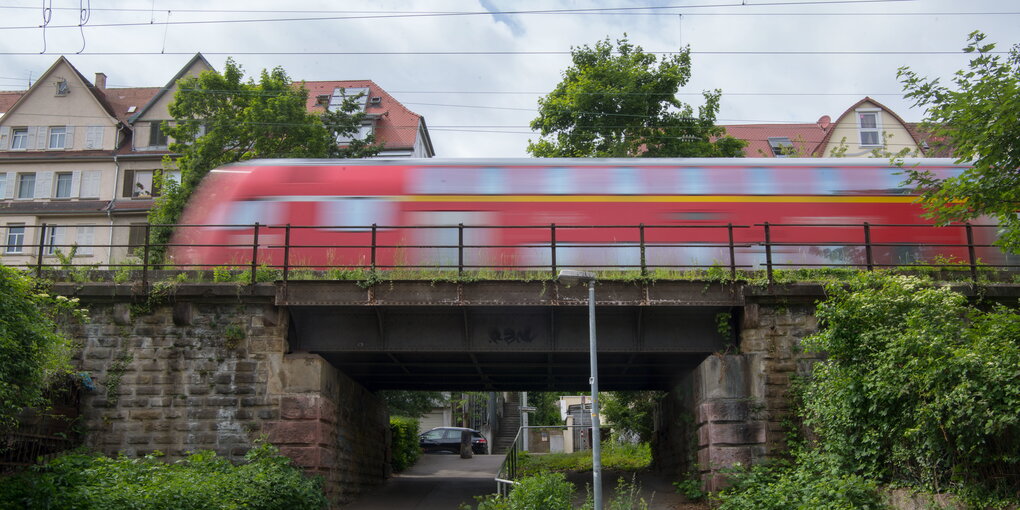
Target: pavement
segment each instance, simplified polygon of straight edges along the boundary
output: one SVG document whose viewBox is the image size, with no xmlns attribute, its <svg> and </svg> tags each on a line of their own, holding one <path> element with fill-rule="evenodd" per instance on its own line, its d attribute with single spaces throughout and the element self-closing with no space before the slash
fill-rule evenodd
<svg viewBox="0 0 1020 510">
<path fill-rule="evenodd" d="M 459 455 L 445 454 L 428 454 L 422 456 L 412 467 L 402 473 L 395 475 L 379 487 L 363 495 L 356 501 L 342 508 L 346 510 L 456 510 L 461 503 L 475 504 L 474 496 L 494 493 L 497 487 L 494 479 L 504 455 L 475 455 L 470 459 L 461 459 Z"/>
</svg>

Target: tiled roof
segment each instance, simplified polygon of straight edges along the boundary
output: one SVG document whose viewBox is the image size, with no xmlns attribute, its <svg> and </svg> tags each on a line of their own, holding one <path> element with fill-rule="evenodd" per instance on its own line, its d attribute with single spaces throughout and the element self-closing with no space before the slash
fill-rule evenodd
<svg viewBox="0 0 1020 510">
<path fill-rule="evenodd" d="M 726 133 L 735 138 L 747 141 L 748 145 L 743 148 L 745 157 L 770 157 L 774 156 L 768 140 L 771 137 L 784 137 L 789 138 L 796 148 L 798 154 L 810 155 L 827 134 L 828 125 L 825 130 L 820 123 L 808 124 L 796 123 L 798 124 L 759 124 L 725 125 Z"/>
<path fill-rule="evenodd" d="M 324 111 L 324 107 L 317 103 L 317 95 L 332 95 L 335 88 L 362 88 L 367 87 L 369 91 L 368 98 L 381 97 L 381 103 L 373 105 L 370 100 L 366 108 L 366 113 L 380 116 L 376 122 L 375 135 L 377 142 L 385 143 L 386 149 L 413 148 L 416 142 L 421 116 L 409 110 L 371 80 L 347 80 L 345 81 L 317 81 L 295 82 L 295 84 L 302 84 L 309 91 L 308 96 L 307 109 L 312 112 L 319 112 Z"/>
<path fill-rule="evenodd" d="M 125 123 L 134 113 L 127 110 L 134 105 L 136 112 L 149 102 L 161 89 L 160 87 L 143 87 L 141 88 L 116 88 L 98 89 L 105 99 L 118 120 Z"/>
<path fill-rule="evenodd" d="M 25 91 L 0 91 L 0 113 L 5 113 L 24 95 Z"/>
</svg>

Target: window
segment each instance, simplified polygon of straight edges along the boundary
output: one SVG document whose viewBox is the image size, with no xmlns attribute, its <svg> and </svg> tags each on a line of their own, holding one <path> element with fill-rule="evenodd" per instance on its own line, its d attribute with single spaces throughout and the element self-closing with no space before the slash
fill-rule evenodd
<svg viewBox="0 0 1020 510">
<path fill-rule="evenodd" d="M 5 253 L 23 253 L 23 250 L 25 238 L 25 225 L 9 225 L 7 229 L 7 236 L 6 240 Z"/>
<path fill-rule="evenodd" d="M 67 80 L 62 79 L 56 82 L 55 81 L 56 92 L 56 96 L 65 96 L 69 94 L 70 90 L 69 84 L 68 84 Z"/>
<path fill-rule="evenodd" d="M 54 198 L 71 198 L 72 180 L 72 172 L 61 172 L 56 174 L 56 186 Z"/>
<path fill-rule="evenodd" d="M 130 250 L 131 249 L 144 246 L 145 242 L 146 227 L 146 223 L 131 223 L 129 231 L 129 237 L 128 242 Z"/>
<path fill-rule="evenodd" d="M 26 150 L 28 147 L 28 127 L 22 128 L 13 128 L 12 133 L 11 150 Z"/>
<path fill-rule="evenodd" d="M 67 251 L 63 245 L 64 241 L 64 232 L 67 227 L 57 226 L 50 226 L 46 228 L 46 244 L 44 253 L 47 255 L 53 255 L 58 252 L 63 253 Z"/>
<path fill-rule="evenodd" d="M 860 146 L 881 146 L 880 130 L 881 128 L 878 111 L 858 111 L 858 123 L 860 135 Z"/>
<path fill-rule="evenodd" d="M 63 126 L 53 126 L 49 128 L 49 136 L 48 149 L 62 149 L 66 147 L 67 129 Z"/>
<path fill-rule="evenodd" d="M 22 199 L 30 199 L 34 198 L 36 174 L 34 173 L 20 173 L 18 176 L 18 181 L 17 198 Z"/>
<path fill-rule="evenodd" d="M 150 198 L 156 195 L 153 185 L 154 185 L 153 177 L 155 172 L 154 170 L 126 170 L 124 179 L 123 194 L 124 197 L 140 198 Z"/>
<path fill-rule="evenodd" d="M 359 110 L 364 110 L 368 100 L 369 88 L 363 87 L 341 88 L 339 87 L 334 89 L 332 96 L 330 97 L 328 109 L 341 108 L 345 99 L 353 99 L 355 104 L 359 106 Z"/>
<path fill-rule="evenodd" d="M 90 256 L 94 254 L 94 225 L 80 225 L 76 227 L 76 234 L 77 254 Z"/>
<path fill-rule="evenodd" d="M 777 157 L 788 157 L 793 151 L 794 146 L 788 137 L 769 137 L 768 142 L 774 156 Z"/>
<path fill-rule="evenodd" d="M 337 135 L 337 143 L 340 144 L 348 143 L 353 140 L 365 140 L 370 135 L 374 133 L 374 123 L 364 123 L 359 127 L 358 131 L 354 133 L 350 136 L 346 135 Z"/>
<path fill-rule="evenodd" d="M 162 121 L 154 121 L 156 120 L 150 122 L 150 131 L 149 146 L 158 147 L 168 146 L 168 136 L 162 127 Z"/>
</svg>

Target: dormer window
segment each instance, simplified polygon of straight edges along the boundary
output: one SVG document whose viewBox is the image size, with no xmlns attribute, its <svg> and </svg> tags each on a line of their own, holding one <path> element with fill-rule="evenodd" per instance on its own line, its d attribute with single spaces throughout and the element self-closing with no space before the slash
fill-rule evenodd
<svg viewBox="0 0 1020 510">
<path fill-rule="evenodd" d="M 860 146 L 879 147 L 883 145 L 880 137 L 881 124 L 878 110 L 857 110 L 858 125 L 860 136 Z"/>
<path fill-rule="evenodd" d="M 794 148 L 791 140 L 787 137 L 769 137 L 768 142 L 774 156 L 777 157 L 788 157 L 792 153 Z"/>
<path fill-rule="evenodd" d="M 69 84 L 66 79 L 62 79 L 55 82 L 56 90 L 56 96 L 65 96 L 69 94 L 70 90 Z"/>
<path fill-rule="evenodd" d="M 368 95 L 369 91 L 369 87 L 359 87 L 345 88 L 337 87 L 334 90 L 329 102 L 329 106 L 327 109 L 337 108 L 341 107 L 345 99 L 352 98 L 359 107 L 359 110 L 364 111 L 369 99 Z"/>
</svg>

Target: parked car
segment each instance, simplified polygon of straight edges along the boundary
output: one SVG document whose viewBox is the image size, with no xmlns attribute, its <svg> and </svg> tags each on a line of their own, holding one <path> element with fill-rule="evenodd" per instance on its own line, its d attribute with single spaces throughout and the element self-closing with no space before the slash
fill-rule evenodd
<svg viewBox="0 0 1020 510">
<path fill-rule="evenodd" d="M 459 427 L 438 427 L 425 432 L 420 435 L 420 446 L 425 453 L 440 453 L 444 452 L 455 453 L 460 453 L 461 433 L 466 430 L 471 432 L 472 450 L 474 454 L 487 454 L 487 439 L 477 430 Z"/>
</svg>

